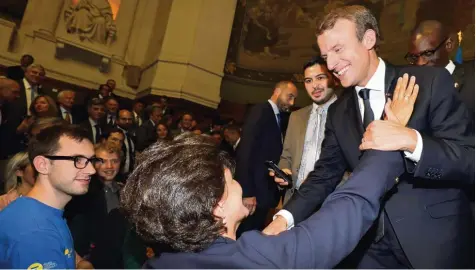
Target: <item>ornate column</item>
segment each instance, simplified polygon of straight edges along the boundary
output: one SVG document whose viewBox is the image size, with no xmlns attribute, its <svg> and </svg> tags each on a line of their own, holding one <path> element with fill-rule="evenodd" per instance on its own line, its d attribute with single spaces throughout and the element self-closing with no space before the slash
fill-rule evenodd
<svg viewBox="0 0 476 270">
<path fill-rule="evenodd" d="M 220 86 L 223 75 L 223 69 L 237 0 L 193 0 L 173 0 L 161 45 L 156 60 L 144 68 L 139 90 L 146 90 L 150 89 L 152 94 L 163 95 L 184 99 L 207 106 L 216 108 L 220 101 Z"/>
</svg>

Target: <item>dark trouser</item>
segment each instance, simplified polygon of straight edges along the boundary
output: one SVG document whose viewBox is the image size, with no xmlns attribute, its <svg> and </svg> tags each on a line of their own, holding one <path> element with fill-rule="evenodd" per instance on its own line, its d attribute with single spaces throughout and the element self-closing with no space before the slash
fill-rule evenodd
<svg viewBox="0 0 476 270">
<path fill-rule="evenodd" d="M 237 238 L 243 233 L 247 231 L 253 230 L 257 230 L 261 231 L 265 228 L 267 216 L 270 209 L 268 208 L 259 208 L 257 207 L 253 215 L 251 215 L 244 219 L 240 225 L 237 231 Z"/>
<path fill-rule="evenodd" d="M 383 238 L 379 241 L 375 243 L 372 243 L 360 262 L 357 268 L 378 269 L 388 268 L 397 269 L 408 269 L 413 268 L 404 253 L 398 240 L 391 224 L 385 212 L 383 212 L 385 220 L 385 234 Z M 416 238 L 415 241 L 419 241 Z"/>
<path fill-rule="evenodd" d="M 387 268 L 394 269 L 408 269 L 412 267 L 405 255 L 400 245 L 393 229 L 385 212 L 381 212 L 384 217 L 384 236 L 377 242 L 374 241 L 378 230 L 378 219 L 361 240 L 355 249 L 334 268 L 339 269 L 351 269 L 356 268 L 379 269 Z"/>
</svg>

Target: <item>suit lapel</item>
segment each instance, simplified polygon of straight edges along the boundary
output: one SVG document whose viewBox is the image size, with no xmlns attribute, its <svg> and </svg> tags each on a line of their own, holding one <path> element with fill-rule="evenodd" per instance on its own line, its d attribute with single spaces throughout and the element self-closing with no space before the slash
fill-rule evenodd
<svg viewBox="0 0 476 270">
<path fill-rule="evenodd" d="M 310 116 L 312 109 L 312 105 L 311 105 L 306 108 L 306 109 L 302 111 L 298 118 L 300 122 L 299 123 L 297 132 L 295 137 L 297 142 L 297 147 L 298 155 L 296 156 L 300 157 L 302 156 L 304 147 L 306 131 L 307 131 L 307 127 Z"/>
<path fill-rule="evenodd" d="M 346 89 L 343 91 L 351 91 L 346 97 L 347 99 L 346 103 L 347 103 L 345 111 L 345 121 L 344 125 L 347 132 L 350 136 L 349 137 L 354 139 L 357 145 L 359 145 L 364 132 L 358 102 L 358 98 L 355 90 L 353 87 Z"/>
<path fill-rule="evenodd" d="M 272 118 L 275 124 L 273 125 L 279 132 L 281 139 L 281 143 L 282 141 L 282 134 L 280 126 L 279 127 L 278 123 L 276 119 L 276 116 L 274 112 L 273 108 L 269 102 L 266 102 L 268 108 L 267 112 L 268 111 L 270 115 L 268 116 L 270 119 L 271 120 Z"/>
<path fill-rule="evenodd" d="M 386 100 L 393 97 L 393 95 L 395 88 L 397 80 L 397 72 L 396 67 L 388 63 L 384 63 L 386 64 L 385 81 L 385 96 Z M 381 119 L 383 119 L 385 115 L 385 110 L 382 114 Z"/>
<path fill-rule="evenodd" d="M 465 75 L 463 66 L 458 64 L 455 64 L 456 66 L 454 71 L 452 75 L 453 78 L 455 83 L 454 85 L 457 91 L 460 92 L 462 88 L 464 80 L 464 77 Z"/>
</svg>

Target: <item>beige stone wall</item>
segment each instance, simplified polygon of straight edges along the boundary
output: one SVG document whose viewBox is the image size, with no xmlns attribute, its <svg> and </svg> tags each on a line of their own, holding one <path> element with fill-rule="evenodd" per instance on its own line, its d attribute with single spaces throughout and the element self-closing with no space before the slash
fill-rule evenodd
<svg viewBox="0 0 476 270">
<path fill-rule="evenodd" d="M 149 94 L 165 94 L 172 97 L 182 98 L 207 106 L 216 108 L 220 100 L 220 86 L 223 75 L 223 68 L 236 4 L 236 0 L 128 0 L 122 1 L 115 22 L 117 33 L 116 39 L 110 44 L 102 44 L 80 39 L 77 35 L 66 32 L 64 12 L 71 5 L 71 0 L 29 0 L 20 27 L 16 28 L 13 23 L 0 19 L 0 64 L 7 66 L 17 64 L 21 56 L 26 53 L 32 54 L 37 62 L 46 68 L 48 77 L 94 89 L 109 78 L 115 79 L 117 83 L 117 95 L 132 98 Z M 128 74 L 123 71 L 129 66 L 139 67 L 141 77 L 137 89 L 130 87 L 126 79 Z"/>
</svg>

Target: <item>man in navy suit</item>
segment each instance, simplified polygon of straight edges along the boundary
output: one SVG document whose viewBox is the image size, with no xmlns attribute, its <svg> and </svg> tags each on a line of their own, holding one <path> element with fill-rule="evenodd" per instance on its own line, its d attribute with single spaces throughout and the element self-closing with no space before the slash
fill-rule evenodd
<svg viewBox="0 0 476 270">
<path fill-rule="evenodd" d="M 350 252 L 373 223 L 379 212 L 381 196 L 398 181 L 398 176 L 404 172 L 404 162 L 400 153 L 371 150 L 365 153 L 350 179 L 342 186 L 327 198 L 320 212 L 314 215 L 291 230 L 276 236 L 267 236 L 258 231 L 246 232 L 236 241 L 236 232 L 241 220 L 249 214 L 249 210 L 243 205 L 241 186 L 231 177 L 234 166 L 228 154 L 219 150 L 210 138 L 190 134 L 181 136 L 172 141 L 160 141 L 143 152 L 137 167 L 126 184 L 121 199 L 122 205 L 129 220 L 139 233 L 151 241 L 173 250 L 175 253 L 162 252 L 159 257 L 149 260 L 144 267 L 151 268 L 331 268 Z"/>
<path fill-rule="evenodd" d="M 238 236 L 243 232 L 254 229 L 261 230 L 264 228 L 266 220 L 269 210 L 275 208 L 278 204 L 280 196 L 279 195 L 278 187 L 268 173 L 265 161 L 272 161 L 278 163 L 281 155 L 283 143 L 283 135 L 281 131 L 282 118 L 281 117 L 282 113 L 290 111 L 298 94 L 296 86 L 291 82 L 287 81 L 283 81 L 276 84 L 273 94 L 268 101 L 257 105 L 252 108 L 247 117 L 244 124 L 240 143 L 237 148 L 236 162 L 237 162 L 236 178 L 243 188 L 243 198 L 244 204 L 250 211 L 250 216 L 244 221 L 239 230 Z"/>
<path fill-rule="evenodd" d="M 408 175 L 401 179 L 396 192 L 388 195 L 382 212 L 377 223 L 362 240 L 345 267 L 382 268 L 474 268 L 474 221 L 470 203 L 464 189 L 474 189 L 474 131 L 471 124 L 472 118 L 468 109 L 457 96 L 451 76 L 444 68 L 426 67 L 393 67 L 379 58 L 376 50 L 379 40 L 378 22 L 368 9 L 361 6 L 347 6 L 333 10 L 324 16 L 322 22 L 318 25 L 317 38 L 322 57 L 326 59 L 328 67 L 346 88 L 343 95 L 329 109 L 324 140 L 320 158 L 304 183 L 264 232 L 275 233 L 297 224 L 313 213 L 338 184 L 346 170 L 352 171 L 356 169 L 363 150 L 372 149 L 387 151 L 402 151 Z M 386 99 L 391 96 L 398 78 L 406 73 L 414 76 L 419 87 L 414 110 L 410 118 L 399 121 L 380 121 L 386 105 Z M 414 98 L 401 92 L 391 98 L 404 103 Z"/>
</svg>

